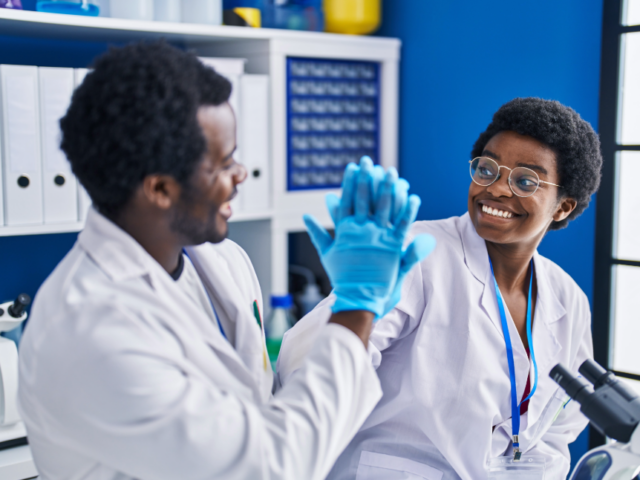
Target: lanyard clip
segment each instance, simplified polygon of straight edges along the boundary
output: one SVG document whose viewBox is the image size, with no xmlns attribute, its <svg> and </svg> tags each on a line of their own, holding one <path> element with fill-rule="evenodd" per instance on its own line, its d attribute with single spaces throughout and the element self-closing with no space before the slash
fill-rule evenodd
<svg viewBox="0 0 640 480">
<path fill-rule="evenodd" d="M 514 455 L 513 460 L 514 462 L 518 462 L 521 460 L 522 454 L 522 453 L 519 447 L 519 436 L 517 435 L 513 435 L 513 451 Z"/>
</svg>

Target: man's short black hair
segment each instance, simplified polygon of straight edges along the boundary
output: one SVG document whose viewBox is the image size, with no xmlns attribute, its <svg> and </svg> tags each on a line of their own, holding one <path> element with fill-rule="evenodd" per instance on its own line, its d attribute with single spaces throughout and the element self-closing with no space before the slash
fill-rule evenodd
<svg viewBox="0 0 640 480">
<path fill-rule="evenodd" d="M 61 147 L 70 161 L 73 172 L 87 191 L 97 209 L 107 216 L 116 215 L 125 205 L 146 176 L 153 174 L 168 174 L 185 186 L 206 149 L 206 142 L 197 119 L 197 109 L 204 105 L 217 106 L 227 101 L 231 93 L 231 85 L 229 81 L 201 63 L 194 54 L 181 51 L 163 42 L 133 44 L 120 48 L 113 48 L 96 60 L 93 69 L 75 92 L 69 109 L 60 122 L 62 133 Z"/>
<path fill-rule="evenodd" d="M 479 137 L 473 147 L 471 158 L 481 156 L 486 145 L 498 132 L 511 131 L 534 138 L 549 147 L 555 152 L 560 180 L 562 187 L 558 189 L 560 197 L 569 197 L 576 200 L 577 206 L 565 220 L 551 223 L 550 229 L 555 230 L 565 228 L 569 221 L 577 217 L 587 208 L 592 194 L 596 192 L 600 184 L 602 161 L 599 138 L 589 123 L 584 120 L 574 110 L 555 101 L 544 100 L 539 98 L 516 98 L 503 105 L 494 115 L 492 121 L 487 128 Z"/>
</svg>

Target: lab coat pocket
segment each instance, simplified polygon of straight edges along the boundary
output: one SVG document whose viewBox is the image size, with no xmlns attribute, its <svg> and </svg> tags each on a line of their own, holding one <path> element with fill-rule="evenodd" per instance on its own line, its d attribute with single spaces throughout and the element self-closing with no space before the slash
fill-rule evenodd
<svg viewBox="0 0 640 480">
<path fill-rule="evenodd" d="M 356 480 L 441 480 L 443 476 L 443 472 L 427 465 L 403 458 L 389 455 L 365 451 L 362 451 L 356 475 Z"/>
</svg>

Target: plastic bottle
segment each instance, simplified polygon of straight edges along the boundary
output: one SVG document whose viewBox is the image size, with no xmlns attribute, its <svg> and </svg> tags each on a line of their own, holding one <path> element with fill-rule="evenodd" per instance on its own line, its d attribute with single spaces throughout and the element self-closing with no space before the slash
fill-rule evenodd
<svg viewBox="0 0 640 480">
<path fill-rule="evenodd" d="M 96 5 L 94 1 L 86 0 L 39 0 L 36 4 L 36 10 L 41 12 L 78 15 L 83 16 L 99 16 L 100 10 L 98 5 Z"/>
<path fill-rule="evenodd" d="M 273 368 L 275 369 L 276 362 L 281 346 L 283 337 L 286 331 L 293 326 L 295 320 L 289 309 L 293 306 L 293 300 L 291 294 L 281 296 L 271 295 L 271 304 L 272 310 L 265 324 L 265 330 L 267 351 Z"/>
</svg>

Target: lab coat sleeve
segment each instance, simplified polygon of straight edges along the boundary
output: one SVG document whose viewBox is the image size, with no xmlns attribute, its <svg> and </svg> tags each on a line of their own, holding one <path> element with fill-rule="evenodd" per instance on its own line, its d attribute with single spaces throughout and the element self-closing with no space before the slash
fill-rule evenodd
<svg viewBox="0 0 640 480">
<path fill-rule="evenodd" d="M 571 459 L 568 445 L 573 442 L 588 424 L 588 420 L 580 411 L 580 405 L 574 401 L 570 401 L 536 444 L 528 451 L 526 455 L 541 455 L 547 458 L 547 478 L 566 478 L 569 472 Z M 587 359 L 593 359 L 593 351 L 591 329 L 591 318 L 589 305 L 586 297 L 582 296 L 579 317 L 586 319 L 580 326 L 581 331 L 576 336 L 579 342 L 576 354 L 568 370 L 576 373 L 582 363 Z M 558 396 L 563 399 L 567 397 L 563 391 L 559 389 Z M 550 412 L 553 418 L 556 412 Z"/>
<path fill-rule="evenodd" d="M 413 268 L 406 276 L 402 288 L 401 299 L 394 309 L 376 323 L 369 340 L 369 352 L 373 366 L 377 369 L 381 364 L 382 351 L 388 348 L 396 341 L 405 337 L 414 331 L 418 326 L 426 305 L 426 301 L 423 280 L 423 263 Z"/>
<path fill-rule="evenodd" d="M 48 418 L 62 444 L 134 478 L 163 480 L 228 478 L 247 479 L 322 479 L 382 396 L 379 382 L 360 339 L 344 327 L 332 324 L 325 327 L 318 337 L 304 365 L 281 391 L 266 404 L 255 403 L 250 395 L 240 395 L 215 383 L 186 361 L 181 344 L 168 342 L 172 335 L 152 332 L 140 325 L 140 318 L 112 305 L 102 306 L 94 305 L 80 312 L 108 325 L 84 336 L 65 365 L 64 375 L 57 375 L 46 392 Z"/>
</svg>

